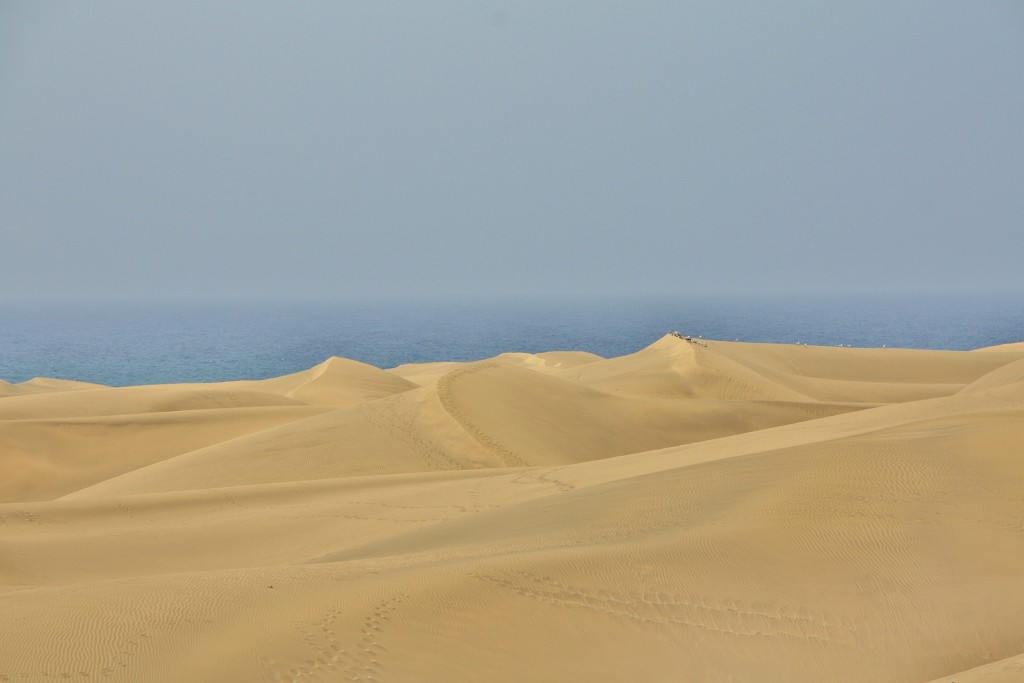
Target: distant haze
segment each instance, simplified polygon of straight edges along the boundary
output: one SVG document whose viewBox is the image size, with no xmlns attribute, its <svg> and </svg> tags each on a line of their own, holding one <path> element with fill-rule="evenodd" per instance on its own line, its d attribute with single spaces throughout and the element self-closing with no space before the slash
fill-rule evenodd
<svg viewBox="0 0 1024 683">
<path fill-rule="evenodd" d="M 1024 4 L 1017 2 L 521 2 L 131 2 L 4 2 L 0 11 L 0 296 L 301 296 L 671 293 L 917 289 L 1024 289 Z"/>
</svg>

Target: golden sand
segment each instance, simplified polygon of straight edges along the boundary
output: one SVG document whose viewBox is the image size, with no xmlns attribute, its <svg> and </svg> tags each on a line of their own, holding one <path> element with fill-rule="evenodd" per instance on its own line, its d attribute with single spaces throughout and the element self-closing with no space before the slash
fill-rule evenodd
<svg viewBox="0 0 1024 683">
<path fill-rule="evenodd" d="M 476 681 L 985 682 L 1024 681 L 1024 343 L 968 352 L 865 349 L 689 341 L 669 335 L 633 355 L 607 359 L 584 353 L 507 354 L 475 363 L 434 363 L 383 370 L 337 357 L 302 373 L 261 381 L 117 388 L 54 379 L 0 386 L 0 681 Z"/>
</svg>

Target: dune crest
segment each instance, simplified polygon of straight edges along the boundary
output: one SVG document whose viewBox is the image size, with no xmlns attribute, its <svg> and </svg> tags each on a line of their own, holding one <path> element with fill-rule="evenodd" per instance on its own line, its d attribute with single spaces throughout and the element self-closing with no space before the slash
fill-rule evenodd
<svg viewBox="0 0 1024 683">
<path fill-rule="evenodd" d="M 1005 352 L 1020 353 L 1024 354 L 1024 342 L 1012 342 L 1014 343 L 1009 343 L 976 349 L 977 352 Z"/>
<path fill-rule="evenodd" d="M 633 354 L 607 359 L 582 352 L 508 353 L 481 361 L 410 364 L 386 370 L 338 357 L 286 377 L 218 383 L 112 388 L 58 380 L 0 383 L 0 627 L 0 680 L 232 681 L 810 681 L 921 683 L 1024 680 L 1024 352 L 1024 343 L 969 352 L 837 348 L 696 340 L 667 335 Z"/>
</svg>

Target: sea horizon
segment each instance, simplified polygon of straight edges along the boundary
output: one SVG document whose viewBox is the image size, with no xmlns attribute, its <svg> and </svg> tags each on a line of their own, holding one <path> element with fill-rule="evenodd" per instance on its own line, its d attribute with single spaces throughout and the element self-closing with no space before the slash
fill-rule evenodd
<svg viewBox="0 0 1024 683">
<path fill-rule="evenodd" d="M 857 292 L 649 295 L 522 294 L 518 295 L 378 295 L 329 297 L 267 296 L 191 298 L 157 297 L 28 297 L 0 299 L 0 379 L 15 383 L 38 377 L 76 379 L 114 386 L 268 378 L 305 369 L 336 355 L 382 367 L 444 360 L 473 361 L 507 352 L 586 351 L 606 357 L 634 353 L 671 330 L 711 339 L 833 346 L 966 350 L 1024 339 L 1024 292 L 1000 291 L 907 292 Z"/>
</svg>

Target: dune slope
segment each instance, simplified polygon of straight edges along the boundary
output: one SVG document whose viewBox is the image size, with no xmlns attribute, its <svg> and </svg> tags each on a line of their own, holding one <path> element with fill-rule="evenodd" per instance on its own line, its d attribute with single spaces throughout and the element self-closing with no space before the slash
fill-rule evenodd
<svg viewBox="0 0 1024 683">
<path fill-rule="evenodd" d="M 1024 681 L 1024 390 L 1017 352 L 982 351 L 967 353 L 689 342 L 669 336 L 636 354 L 608 360 L 581 354 L 506 354 L 487 361 L 380 370 L 334 359 L 312 371 L 257 383 L 73 390 L 0 397 L 0 466 L 15 473 L 0 485 L 0 623 L 7 635 L 0 649 L 0 680 L 225 681 L 877 681 Z M 238 405 L 210 407 L 232 395 Z"/>
</svg>

